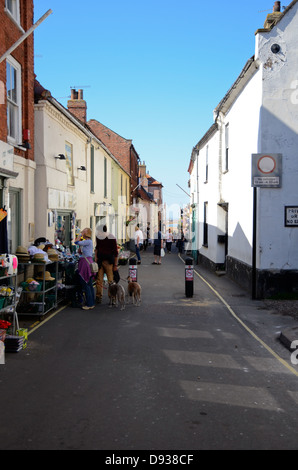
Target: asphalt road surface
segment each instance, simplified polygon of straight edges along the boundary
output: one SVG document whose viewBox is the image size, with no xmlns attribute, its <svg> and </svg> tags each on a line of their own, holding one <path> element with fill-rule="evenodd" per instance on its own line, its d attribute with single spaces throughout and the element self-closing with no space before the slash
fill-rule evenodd
<svg viewBox="0 0 298 470">
<path fill-rule="evenodd" d="M 28 348 L 16 354 L 7 353 L 5 365 L 0 365 L 0 397 L 1 401 L 0 450 L 107 450 L 194 451 L 208 449 L 298 449 L 297 385 L 298 377 L 248 332 L 210 288 L 196 275 L 194 283 L 194 297 L 185 298 L 184 264 L 177 254 L 166 255 L 161 266 L 152 265 L 152 252 L 142 253 L 142 263 L 138 268 L 138 279 L 142 287 L 142 303 L 140 308 L 130 304 L 123 310 L 109 307 L 106 290 L 103 303 L 90 311 L 66 307 L 29 334 Z M 235 309 L 240 311 L 243 298 L 235 296 Z M 128 266 L 122 266 L 119 271 L 123 280 L 128 274 Z M 260 317 L 265 314 L 260 311 L 256 314 Z"/>
</svg>

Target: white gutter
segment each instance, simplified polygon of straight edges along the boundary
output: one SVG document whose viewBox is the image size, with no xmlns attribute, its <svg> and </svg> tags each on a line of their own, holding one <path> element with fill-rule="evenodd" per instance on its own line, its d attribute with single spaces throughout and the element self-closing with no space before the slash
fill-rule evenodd
<svg viewBox="0 0 298 470">
<path fill-rule="evenodd" d="M 50 8 L 34 25 L 30 27 L 28 31 L 21 36 L 16 42 L 16 43 L 11 46 L 1 57 L 0 59 L 0 63 L 6 59 L 27 37 L 38 27 L 40 23 L 44 21 L 52 12 Z"/>
</svg>

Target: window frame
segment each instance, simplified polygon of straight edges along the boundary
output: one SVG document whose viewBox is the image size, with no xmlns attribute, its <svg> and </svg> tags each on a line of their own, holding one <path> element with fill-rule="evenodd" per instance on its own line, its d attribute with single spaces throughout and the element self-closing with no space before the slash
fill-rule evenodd
<svg viewBox="0 0 298 470">
<path fill-rule="evenodd" d="M 5 0 L 5 9 L 15 22 L 19 25 L 20 25 L 20 1 L 18 0 Z M 10 8 L 9 2 L 11 3 L 11 7 Z"/>
<path fill-rule="evenodd" d="M 70 186 L 74 186 L 73 164 L 73 146 L 70 142 L 66 141 L 65 142 L 65 149 L 66 163 L 67 175 L 68 185 Z M 69 147 L 70 151 L 68 149 Z"/>
<path fill-rule="evenodd" d="M 6 101 L 7 124 L 7 139 L 11 144 L 16 145 L 22 145 L 22 67 L 12 56 L 8 56 L 6 60 Z M 15 87 L 16 91 L 16 102 L 9 96 L 9 91 L 13 88 L 11 88 L 11 72 L 8 78 L 8 66 L 16 72 L 15 76 L 16 78 L 16 83 Z M 10 122 L 11 109 L 15 110 L 14 120 L 15 130 L 15 136 L 11 135 L 11 127 Z M 8 84 L 9 79 L 10 83 Z"/>
</svg>

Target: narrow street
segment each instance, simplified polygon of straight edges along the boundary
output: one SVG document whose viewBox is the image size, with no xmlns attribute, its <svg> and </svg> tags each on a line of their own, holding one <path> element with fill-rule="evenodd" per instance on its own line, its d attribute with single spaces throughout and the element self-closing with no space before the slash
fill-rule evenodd
<svg viewBox="0 0 298 470">
<path fill-rule="evenodd" d="M 193 298 L 186 298 L 184 286 L 184 263 L 176 253 L 166 255 L 161 266 L 152 265 L 153 256 L 150 250 L 142 255 L 142 263 L 138 268 L 138 279 L 142 287 L 142 306 L 127 305 L 124 311 L 108 306 L 107 291 L 103 303 L 90 311 L 66 307 L 30 334 L 27 348 L 17 354 L 6 354 L 6 364 L 0 367 L 0 392 L 1 402 L 0 449 L 53 450 L 117 450 L 121 451 L 156 450 L 183 450 L 196 451 L 206 449 L 298 449 L 297 383 L 298 379 L 291 367 L 289 352 L 275 340 L 274 333 L 280 319 L 260 310 L 235 284 L 220 278 L 223 298 L 234 298 L 233 312 L 268 345 L 268 350 L 233 316 L 227 307 L 199 276 L 195 276 Z M 270 353 L 270 348 L 275 348 L 276 353 L 288 363 L 289 368 Z M 128 275 L 128 266 L 120 266 L 120 275 L 123 280 Z"/>
</svg>

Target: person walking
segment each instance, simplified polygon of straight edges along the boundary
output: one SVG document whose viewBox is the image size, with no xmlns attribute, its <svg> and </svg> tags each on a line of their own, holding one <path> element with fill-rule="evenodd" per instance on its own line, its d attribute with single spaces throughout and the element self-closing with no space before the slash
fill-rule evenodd
<svg viewBox="0 0 298 470">
<path fill-rule="evenodd" d="M 95 276 L 96 275 L 92 274 L 90 265 L 93 261 L 93 253 L 92 230 L 89 228 L 85 228 L 78 236 L 74 243 L 80 247 L 80 257 L 78 263 L 78 277 L 82 290 L 85 295 L 85 305 L 81 308 L 85 310 L 93 309 L 95 306 L 95 299 L 93 285 L 93 281 Z"/>
<path fill-rule="evenodd" d="M 103 294 L 103 282 L 104 274 L 106 274 L 109 284 L 113 283 L 114 277 L 114 272 L 118 270 L 118 251 L 116 237 L 112 234 L 107 232 L 107 228 L 105 224 L 98 227 L 96 235 L 95 260 L 98 264 L 99 268 L 96 284 L 96 299 L 97 303 L 101 303 Z"/>
<path fill-rule="evenodd" d="M 141 260 L 140 251 L 142 247 L 143 243 L 143 234 L 138 225 L 137 225 L 135 229 L 135 246 L 137 258 L 138 259 L 137 264 L 141 264 Z"/>
<path fill-rule="evenodd" d="M 171 253 L 171 249 L 173 240 L 173 236 L 171 232 L 171 231 L 170 227 L 167 233 L 166 239 L 166 243 L 167 253 Z"/>
<path fill-rule="evenodd" d="M 161 265 L 161 258 L 162 240 L 162 232 L 156 229 L 155 233 L 154 234 L 154 262 L 151 264 L 160 265 Z"/>
</svg>

